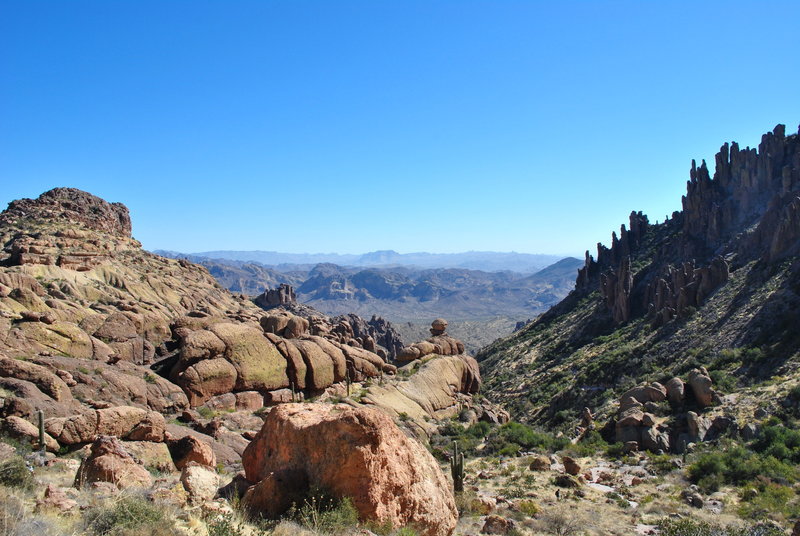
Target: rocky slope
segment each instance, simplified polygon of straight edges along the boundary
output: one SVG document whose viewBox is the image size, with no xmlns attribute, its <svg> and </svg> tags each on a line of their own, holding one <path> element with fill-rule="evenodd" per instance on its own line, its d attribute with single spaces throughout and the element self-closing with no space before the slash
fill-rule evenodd
<svg viewBox="0 0 800 536">
<path fill-rule="evenodd" d="M 337 382 L 356 381 L 393 373 L 396 368 L 371 350 L 379 350 L 367 329 L 352 318 L 345 328 L 324 318 L 313 323 L 287 313 L 283 316 L 266 313 L 242 295 L 236 296 L 219 286 L 205 269 L 183 260 L 168 259 L 147 253 L 132 236 L 128 209 L 75 189 L 57 188 L 35 199 L 16 200 L 0 216 L 0 237 L 3 247 L 0 275 L 0 414 L 35 421 L 36 410 L 43 410 L 56 439 L 65 438 L 59 418 L 72 418 L 68 434 L 88 441 L 94 429 L 89 425 L 99 411 L 119 406 L 171 415 L 198 406 L 257 409 L 267 404 L 318 394 Z M 356 335 L 352 325 L 365 331 Z M 402 346 L 394 341 L 392 353 Z M 240 440 L 231 442 L 239 450 Z"/>
<path fill-rule="evenodd" d="M 763 136 L 758 149 L 741 148 L 735 143 L 723 145 L 717 156 L 713 178 L 705 162 L 692 165 L 682 209 L 662 224 L 652 224 L 643 213 L 632 212 L 628 224 L 612 235 L 611 248 L 598 244 L 597 258 L 588 254 L 573 291 L 560 303 L 519 332 L 488 347 L 478 355 L 491 395 L 513 407 L 515 416 L 532 422 L 574 424 L 585 405 L 608 417 L 615 415 L 618 396 L 641 381 L 667 381 L 703 364 L 723 392 L 740 393 L 744 387 L 758 388 L 780 378 L 780 393 L 796 384 L 800 333 L 797 329 L 800 297 L 800 137 L 779 126 Z"/>
</svg>

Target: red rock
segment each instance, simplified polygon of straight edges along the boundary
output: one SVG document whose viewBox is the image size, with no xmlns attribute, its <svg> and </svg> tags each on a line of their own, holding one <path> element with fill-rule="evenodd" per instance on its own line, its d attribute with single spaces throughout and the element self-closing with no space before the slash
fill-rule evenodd
<svg viewBox="0 0 800 536">
<path fill-rule="evenodd" d="M 457 513 L 450 486 L 433 457 L 418 443 L 405 436 L 388 416 L 376 410 L 339 405 L 284 404 L 276 407 L 268 414 L 261 430 L 245 451 L 242 458 L 247 480 L 259 483 L 245 494 L 244 503 L 251 512 L 267 514 L 272 517 L 281 515 L 294 496 L 308 490 L 309 485 L 320 487 L 339 497 L 351 497 L 361 519 L 391 524 L 396 527 L 412 525 L 420 528 L 426 536 L 450 535 L 457 523 Z"/>
<path fill-rule="evenodd" d="M 81 488 L 88 484 L 95 482 L 107 482 L 115 484 L 119 489 L 137 486 L 149 487 L 152 483 L 151 475 L 142 465 L 138 464 L 126 450 L 119 440 L 110 436 L 101 436 L 94 441 L 91 447 L 91 452 L 88 458 L 84 460 L 78 470 L 75 481 L 75 487 Z"/>
<path fill-rule="evenodd" d="M 174 463 L 178 469 L 182 469 L 192 462 L 211 467 L 216 467 L 216 457 L 210 445 L 190 435 L 188 435 L 178 440 L 168 442 L 168 447 Z"/>
</svg>

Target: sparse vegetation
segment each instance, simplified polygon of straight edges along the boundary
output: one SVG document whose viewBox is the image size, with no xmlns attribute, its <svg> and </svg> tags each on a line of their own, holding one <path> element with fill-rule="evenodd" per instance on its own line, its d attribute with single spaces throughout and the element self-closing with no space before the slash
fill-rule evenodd
<svg viewBox="0 0 800 536">
<path fill-rule="evenodd" d="M 84 515 L 84 522 L 87 532 L 99 536 L 167 536 L 174 533 L 174 516 L 163 506 L 150 502 L 142 496 L 132 495 L 124 495 L 109 504 L 92 508 L 86 511 Z"/>
<path fill-rule="evenodd" d="M 19 456 L 14 456 L 0 464 L 0 484 L 12 488 L 17 488 L 23 490 L 32 490 L 35 484 L 32 471 L 28 466 L 23 458 Z"/>
</svg>

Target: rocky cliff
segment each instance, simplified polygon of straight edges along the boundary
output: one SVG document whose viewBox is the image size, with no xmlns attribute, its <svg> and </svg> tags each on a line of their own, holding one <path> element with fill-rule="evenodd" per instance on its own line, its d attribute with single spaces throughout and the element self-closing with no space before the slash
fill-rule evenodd
<svg viewBox="0 0 800 536">
<path fill-rule="evenodd" d="M 489 346 L 478 356 L 486 370 L 488 386 L 497 397 L 514 405 L 522 418 L 553 422 L 574 420 L 583 405 L 599 408 L 641 380 L 664 381 L 697 365 L 707 365 L 717 377 L 732 377 L 733 389 L 786 372 L 797 358 L 800 340 L 795 329 L 800 303 L 800 262 L 797 257 L 800 246 L 800 135 L 786 134 L 784 126 L 764 135 L 758 148 L 741 148 L 735 143 L 723 145 L 717 155 L 713 177 L 706 163 L 692 163 L 682 209 L 663 222 L 654 224 L 642 212 L 631 212 L 627 226 L 612 234 L 610 248 L 598 243 L 596 258 L 588 253 L 573 291 L 567 298 L 516 334 Z M 726 365 L 719 358 L 723 355 L 758 355 L 759 359 L 729 358 Z"/>
</svg>

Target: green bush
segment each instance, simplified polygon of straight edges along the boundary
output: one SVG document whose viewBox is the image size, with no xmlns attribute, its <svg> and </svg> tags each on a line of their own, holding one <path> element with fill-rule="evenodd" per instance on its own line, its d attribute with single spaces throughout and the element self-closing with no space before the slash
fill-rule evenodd
<svg viewBox="0 0 800 536">
<path fill-rule="evenodd" d="M 496 429 L 490 436 L 487 443 L 487 452 L 512 455 L 522 450 L 556 451 L 564 448 L 570 444 L 567 438 L 556 438 L 551 434 L 536 431 L 532 428 L 523 424 L 515 422 L 509 422 Z"/>
<path fill-rule="evenodd" d="M 32 490 L 35 484 L 33 474 L 21 456 L 15 456 L 0 464 L 0 484 L 13 488 L 17 488 L 25 490 Z"/>
<path fill-rule="evenodd" d="M 772 456 L 778 460 L 791 462 L 796 464 L 800 462 L 800 431 L 777 425 L 763 427 L 761 436 L 750 445 L 752 449 L 766 456 Z"/>
<path fill-rule="evenodd" d="M 688 518 L 678 520 L 670 519 L 663 520 L 658 524 L 660 536 L 784 536 L 784 532 L 780 528 L 770 524 L 760 524 L 739 527 L 731 526 L 714 525 L 704 521 L 698 521 Z"/>
<path fill-rule="evenodd" d="M 796 494 L 790 487 L 762 480 L 757 483 L 755 488 L 745 489 L 741 494 L 742 501 L 737 512 L 742 517 L 757 520 L 772 518 L 776 512 L 788 518 L 794 518 L 800 516 L 800 507 L 794 499 Z"/>
<path fill-rule="evenodd" d="M 798 481 L 798 469 L 770 455 L 765 456 L 751 451 L 740 445 L 732 444 L 722 451 L 702 453 L 688 469 L 688 474 L 691 480 L 699 485 L 703 482 L 706 491 L 715 491 L 722 483 L 740 486 L 749 483 L 758 477 L 762 477 L 774 480 L 792 483 Z"/>
<path fill-rule="evenodd" d="M 143 497 L 137 496 L 125 496 L 108 505 L 92 508 L 85 513 L 84 521 L 88 532 L 99 536 L 104 535 L 121 536 L 166 535 L 174 533 L 174 526 L 171 517 L 163 507 L 150 502 Z"/>
</svg>

